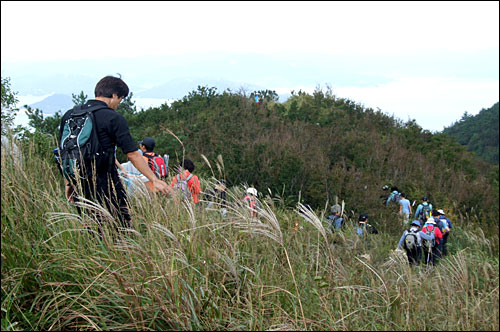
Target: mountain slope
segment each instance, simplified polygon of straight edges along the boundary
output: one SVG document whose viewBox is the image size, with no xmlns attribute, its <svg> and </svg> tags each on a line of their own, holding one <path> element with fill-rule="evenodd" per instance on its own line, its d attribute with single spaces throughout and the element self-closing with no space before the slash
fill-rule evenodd
<svg viewBox="0 0 500 332">
<path fill-rule="evenodd" d="M 209 178 L 213 173 L 233 184 L 246 183 L 256 186 L 260 192 L 269 189 L 293 206 L 298 199 L 315 207 L 324 207 L 326 201 L 332 202 L 336 197 L 348 201 L 354 212 L 367 212 L 383 217 L 379 200 L 382 185 L 389 183 L 397 186 L 406 193 L 410 199 L 418 201 L 426 194 L 438 208 L 452 209 L 456 206 L 465 211 L 480 211 L 494 220 L 498 220 L 498 199 L 498 174 L 488 164 L 478 161 L 452 138 L 443 133 L 433 134 L 421 128 L 413 120 L 405 123 L 379 111 L 367 109 L 352 101 L 316 91 L 311 95 L 304 93 L 294 95 L 284 103 L 278 103 L 270 92 L 261 105 L 256 105 L 250 98 L 234 93 L 219 93 L 214 89 L 201 88 L 176 102 L 127 116 L 132 135 L 136 140 L 148 135 L 156 139 L 156 152 L 171 154 L 171 166 L 176 165 L 184 153 L 198 165 L 195 172 Z M 220 154 L 224 161 L 222 174 L 213 166 L 209 168 L 202 155 L 214 164 Z"/>
<path fill-rule="evenodd" d="M 62 111 L 62 113 L 74 106 L 74 104 L 71 96 L 66 95 L 62 94 L 55 94 L 46 98 L 39 102 L 34 103 L 28 106 L 32 108 L 36 108 L 42 110 L 46 114 L 54 114 L 58 111 Z"/>
<path fill-rule="evenodd" d="M 444 129 L 443 132 L 456 138 L 459 143 L 467 147 L 467 150 L 473 152 L 481 159 L 490 163 L 497 165 L 499 164 L 499 103 L 497 103 L 487 109 L 482 109 L 477 115 L 472 116 L 465 113 L 462 118 L 451 126 Z"/>
</svg>

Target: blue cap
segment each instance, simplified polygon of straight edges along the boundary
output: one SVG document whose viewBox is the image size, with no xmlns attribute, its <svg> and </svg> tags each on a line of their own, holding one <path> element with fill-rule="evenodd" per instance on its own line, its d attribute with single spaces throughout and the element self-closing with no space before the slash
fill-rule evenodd
<svg viewBox="0 0 500 332">
<path fill-rule="evenodd" d="M 419 228 L 421 225 L 421 224 L 419 220 L 416 220 L 412 221 L 411 225 L 417 225 Z"/>
</svg>

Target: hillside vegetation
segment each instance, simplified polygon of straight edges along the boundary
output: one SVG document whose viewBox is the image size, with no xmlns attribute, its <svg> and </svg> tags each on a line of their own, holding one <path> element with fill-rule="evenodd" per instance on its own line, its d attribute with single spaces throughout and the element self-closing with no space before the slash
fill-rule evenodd
<svg viewBox="0 0 500 332">
<path fill-rule="evenodd" d="M 460 144 L 466 146 L 468 151 L 474 152 L 477 156 L 483 160 L 493 164 L 498 165 L 499 161 L 499 103 L 497 103 L 487 109 L 482 109 L 477 115 L 473 116 L 465 113 L 462 118 L 451 126 L 444 129 L 444 133 L 454 136 Z"/>
<path fill-rule="evenodd" d="M 117 241 L 107 234 L 102 242 L 93 235 L 97 228 L 92 213 L 79 216 L 75 208 L 66 202 L 60 177 L 52 162 L 37 155 L 35 144 L 23 148 L 24 167 L 20 167 L 2 148 L 1 170 L 2 192 L 1 203 L 2 303 L 1 330 L 350 330 L 499 330 L 499 298 L 498 223 L 489 231 L 477 226 L 478 214 L 461 214 L 452 210 L 447 215 L 455 224 L 449 241 L 450 254 L 434 267 L 409 267 L 405 255 L 394 251 L 403 229 L 395 213 L 387 215 L 385 220 L 374 220 L 381 232 L 362 240 L 354 230 L 357 216 L 347 212 L 344 232 L 332 234 L 324 222 L 324 211 L 317 211 L 306 219 L 275 197 L 260 195 L 263 208 L 260 220 L 251 219 L 247 210 L 238 206 L 244 188 L 237 186 L 230 189 L 228 214 L 224 220 L 219 212 L 195 208 L 164 197 L 135 196 L 131 201 L 132 227 Z M 346 201 L 347 209 L 355 207 Z M 214 184 L 203 181 L 204 187 Z M 96 205 L 91 211 L 102 209 Z"/>
<path fill-rule="evenodd" d="M 327 92 L 295 93 L 286 103 L 278 103 L 273 91 L 260 91 L 265 101 L 257 106 L 251 96 L 201 87 L 175 103 L 138 112 L 129 99 L 119 110 L 127 117 L 134 139 L 150 136 L 157 140 L 156 152 L 171 154 L 171 167 L 185 155 L 194 160 L 204 189 L 212 188 L 216 179 L 224 178 L 229 182 L 228 213 L 224 219 L 217 210 L 194 207 L 172 198 L 138 194 L 129 201 L 133 225 L 119 239 L 106 233 L 103 241 L 94 236 L 98 225 L 91 212 L 81 215 L 65 200 L 63 181 L 53 161 L 52 149 L 57 143 L 54 137 L 58 116 L 45 118 L 36 110 L 30 111 L 35 132 L 21 132 L 18 141 L 21 161 L 2 147 L 1 170 L 2 330 L 384 330 L 499 330 L 499 227 L 498 168 L 477 159 L 447 134 L 432 134 L 411 121 L 406 123 Z M 426 194 L 437 208 L 443 208 L 454 225 L 448 244 L 450 254 L 434 266 L 409 267 L 405 254 L 394 250 L 405 227 L 401 224 L 397 206 L 384 207 L 379 198 L 383 184 L 396 185 L 414 201 Z M 251 218 L 247 209 L 240 206 L 246 184 L 256 185 L 263 208 L 259 220 Z M 333 234 L 324 220 L 335 199 L 345 202 L 346 228 Z M 354 231 L 360 211 L 368 213 L 370 221 L 380 232 L 362 239 Z M 301 203 L 310 204 L 315 210 L 306 216 L 300 213 Z M 86 205 L 92 211 L 100 211 L 102 207 Z"/>
<path fill-rule="evenodd" d="M 141 112 L 125 112 L 134 138 L 141 139 L 145 136 L 151 136 L 157 140 L 156 152 L 170 154 L 173 158 L 171 165 L 181 158 L 183 152 L 196 162 L 198 174 L 210 176 L 212 172 L 202 157 L 214 162 L 220 154 L 223 158 L 226 180 L 233 184 L 247 183 L 262 191 L 270 190 L 284 198 L 292 207 L 298 200 L 320 209 L 337 197 L 349 202 L 355 212 L 368 212 L 377 216 L 380 205 L 379 198 L 383 184 L 397 185 L 412 200 L 419 200 L 426 194 L 434 205 L 447 209 L 458 209 L 463 213 L 477 211 L 483 221 L 498 222 L 498 169 L 478 161 L 450 136 L 440 133 L 434 134 L 422 129 L 413 121 L 404 123 L 379 111 L 365 108 L 350 100 L 335 97 L 331 92 L 318 90 L 312 95 L 300 92 L 283 103 L 275 102 L 276 96 L 272 91 L 259 91 L 265 97 L 262 105 L 253 104 L 253 94 L 250 98 L 228 91 L 219 94 L 215 89 L 200 87 L 179 101 Z"/>
</svg>

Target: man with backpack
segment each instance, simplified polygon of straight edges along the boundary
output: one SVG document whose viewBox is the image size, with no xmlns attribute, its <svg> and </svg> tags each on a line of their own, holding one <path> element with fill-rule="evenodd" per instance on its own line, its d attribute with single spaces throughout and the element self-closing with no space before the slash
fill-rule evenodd
<svg viewBox="0 0 500 332">
<path fill-rule="evenodd" d="M 378 234 L 378 230 L 372 225 L 368 223 L 368 216 L 366 213 L 362 213 L 359 217 L 359 224 L 357 228 L 356 229 L 356 233 L 363 238 L 365 233 L 374 234 Z"/>
<path fill-rule="evenodd" d="M 448 223 L 444 220 L 439 218 L 440 216 L 440 212 L 439 214 L 438 210 L 433 210 L 432 213 L 433 218 L 436 223 L 436 227 L 438 227 L 441 232 L 443 236 L 443 237 L 439 244 L 438 248 L 438 252 L 437 252 L 439 257 L 443 256 L 443 253 L 445 249 L 445 245 L 444 240 L 445 236 L 449 231 Z"/>
<path fill-rule="evenodd" d="M 171 186 L 176 192 L 180 194 L 182 198 L 195 204 L 200 202 L 199 195 L 201 192 L 201 188 L 198 177 L 191 173 L 194 171 L 195 167 L 194 163 L 189 159 L 185 158 L 179 166 L 179 173 L 172 179 Z"/>
<path fill-rule="evenodd" d="M 421 259 L 422 248 L 422 240 L 420 234 L 420 221 L 414 220 L 411 224 L 409 229 L 405 230 L 398 244 L 398 249 L 403 248 L 405 249 L 408 259 L 410 265 L 418 265 Z"/>
<path fill-rule="evenodd" d="M 154 173 L 156 177 L 162 180 L 166 179 L 168 174 L 166 166 L 163 157 L 158 154 L 154 152 L 155 142 L 153 138 L 149 137 L 145 137 L 143 140 L 138 142 L 140 150 L 142 151 L 143 158 L 150 168 Z M 154 192 L 154 189 L 151 182 L 146 182 L 147 188 Z"/>
<path fill-rule="evenodd" d="M 427 196 L 423 196 L 425 197 L 422 197 L 422 203 L 418 205 L 417 209 L 413 218 L 419 220 L 424 223 L 431 217 L 432 217 L 432 208 L 433 210 L 432 204 L 429 203 L 428 200 Z"/>
<path fill-rule="evenodd" d="M 137 146 L 131 136 L 127 122 L 123 116 L 116 111 L 120 103 L 129 94 L 129 88 L 121 78 L 106 76 L 98 82 L 95 88 L 95 99 L 89 101 L 82 105 L 78 105 L 64 114 L 61 120 L 59 135 L 59 159 L 65 183 L 65 195 L 69 202 L 79 202 L 80 195 L 106 208 L 113 217 L 119 220 L 120 227 L 131 228 L 131 219 L 128 209 L 126 192 L 119 177 L 115 162 L 115 149 L 118 145 L 138 170 L 152 182 L 153 188 L 162 193 L 167 194 L 172 191 L 167 184 L 156 178 L 137 150 Z M 100 225 L 104 220 L 102 214 L 98 218 Z M 77 204 L 78 212 L 82 212 Z M 100 226 L 98 231 L 102 234 Z"/>
<path fill-rule="evenodd" d="M 331 209 L 332 215 L 330 215 L 326 218 L 330 223 L 330 228 L 332 231 L 339 230 L 342 228 L 344 221 L 341 215 L 342 211 L 340 204 L 336 204 L 331 207 Z"/>
<path fill-rule="evenodd" d="M 426 264 L 432 263 L 432 265 L 436 264 L 439 257 L 439 246 L 441 242 L 443 236 L 440 230 L 436 225 L 436 223 L 433 217 L 429 217 L 426 223 L 422 229 L 422 232 L 427 235 L 432 237 L 433 234 L 434 236 L 433 240 L 427 239 L 422 241 L 423 246 L 424 258 Z"/>
<path fill-rule="evenodd" d="M 389 206 L 389 203 L 392 202 L 399 203 L 399 202 L 401 198 L 399 191 L 397 187 L 391 187 L 391 193 L 387 199 L 386 204 L 386 206 Z"/>
</svg>

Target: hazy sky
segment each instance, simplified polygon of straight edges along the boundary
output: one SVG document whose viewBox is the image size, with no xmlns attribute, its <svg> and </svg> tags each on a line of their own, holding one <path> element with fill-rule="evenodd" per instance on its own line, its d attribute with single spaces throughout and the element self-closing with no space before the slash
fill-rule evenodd
<svg viewBox="0 0 500 332">
<path fill-rule="evenodd" d="M 439 130 L 460 118 L 464 111 L 475 114 L 482 108 L 491 107 L 499 98 L 499 2 L 312 2 L 110 2 L 23 2 L 1 1 L 1 53 L 2 67 L 15 63 L 78 59 L 97 59 L 132 58 L 140 56 L 202 55 L 213 52 L 240 54 L 293 55 L 313 58 L 318 55 L 362 59 L 369 63 L 374 59 L 395 58 L 403 59 L 424 57 L 428 63 L 437 68 L 449 58 L 451 63 L 456 56 L 462 59 L 454 70 L 438 71 L 412 70 L 411 61 L 402 61 L 390 70 L 375 63 L 365 72 L 384 77 L 383 81 L 366 86 L 346 85 L 333 86 L 336 95 L 350 98 L 368 107 L 379 108 L 404 120 L 415 119 L 424 129 Z M 269 86 L 270 89 L 290 91 L 298 86 Z M 300 86 L 311 91 L 316 86 Z"/>
</svg>

